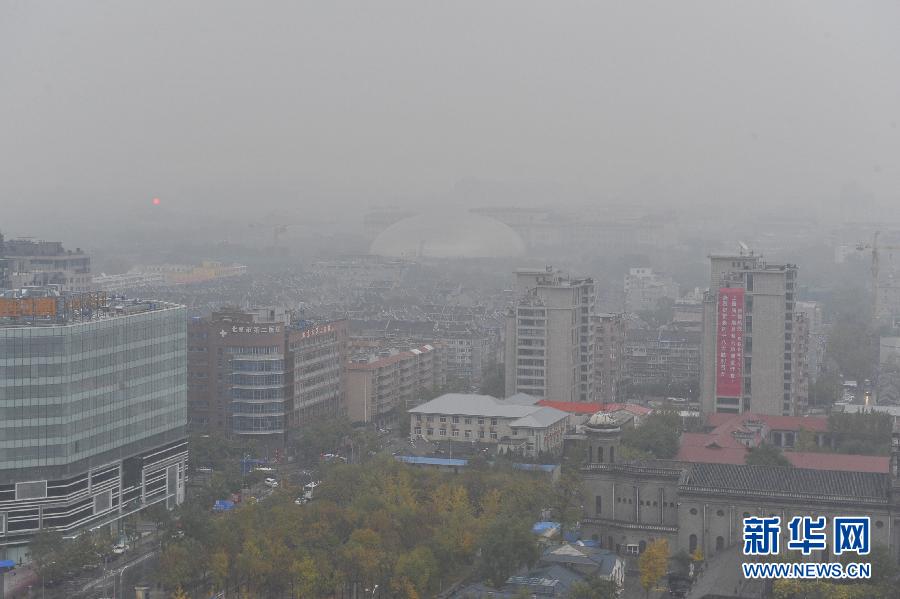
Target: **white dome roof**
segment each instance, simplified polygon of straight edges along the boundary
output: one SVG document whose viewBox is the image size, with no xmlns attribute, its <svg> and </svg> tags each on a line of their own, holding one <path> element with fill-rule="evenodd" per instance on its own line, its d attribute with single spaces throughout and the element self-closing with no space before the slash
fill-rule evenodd
<svg viewBox="0 0 900 599">
<path fill-rule="evenodd" d="M 518 234 L 508 226 L 494 219 L 466 212 L 423 214 L 403 219 L 384 230 L 371 245 L 370 254 L 395 257 L 468 258 L 495 257 L 512 257 L 522 255 L 525 251 L 524 243 Z"/>
<path fill-rule="evenodd" d="M 611 427 L 616 425 L 615 419 L 608 413 L 601 411 L 591 416 L 588 422 L 588 426 Z"/>
</svg>

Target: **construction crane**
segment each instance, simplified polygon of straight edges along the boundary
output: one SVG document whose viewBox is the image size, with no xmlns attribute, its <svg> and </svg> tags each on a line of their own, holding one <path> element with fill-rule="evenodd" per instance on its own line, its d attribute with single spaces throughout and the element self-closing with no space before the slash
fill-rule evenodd
<svg viewBox="0 0 900 599">
<path fill-rule="evenodd" d="M 882 319 L 881 311 L 885 308 L 882 304 L 881 291 L 884 288 L 896 287 L 896 285 L 882 285 L 881 278 L 881 252 L 886 251 L 895 251 L 900 250 L 900 245 L 880 245 L 878 239 L 881 231 L 876 231 L 873 236 L 872 243 L 860 243 L 855 247 L 859 251 L 871 251 L 872 259 L 871 271 L 872 275 L 873 297 L 873 318 L 876 322 Z M 889 315 L 893 315 L 894 307 L 888 307 Z"/>
</svg>

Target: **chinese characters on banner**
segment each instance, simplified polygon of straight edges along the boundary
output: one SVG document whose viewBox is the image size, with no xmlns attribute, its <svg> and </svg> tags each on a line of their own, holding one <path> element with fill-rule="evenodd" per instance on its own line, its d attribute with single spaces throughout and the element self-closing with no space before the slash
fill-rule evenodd
<svg viewBox="0 0 900 599">
<path fill-rule="evenodd" d="M 742 392 L 743 336 L 744 308 L 744 288 L 720 288 L 718 304 L 717 343 L 716 392 L 718 396 L 735 397 L 740 397 Z"/>
</svg>

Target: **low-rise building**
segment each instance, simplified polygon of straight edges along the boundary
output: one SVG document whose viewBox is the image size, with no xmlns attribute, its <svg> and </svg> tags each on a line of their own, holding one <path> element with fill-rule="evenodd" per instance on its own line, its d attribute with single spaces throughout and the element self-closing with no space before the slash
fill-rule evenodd
<svg viewBox="0 0 900 599">
<path fill-rule="evenodd" d="M 485 395 L 448 393 L 410 410 L 410 435 L 432 441 L 455 441 L 492 443 L 505 450 L 530 456 L 536 456 L 541 453 L 556 453 L 561 450 L 564 436 L 567 428 L 568 414 L 554 408 L 539 405 L 537 398 L 529 398 L 530 402 L 522 395 L 504 400 Z"/>
<path fill-rule="evenodd" d="M 346 366 L 347 382 L 345 400 L 348 415 L 352 422 L 374 422 L 380 425 L 393 423 L 398 420 L 400 412 L 418 403 L 424 394 L 444 386 L 446 382 L 446 363 L 442 348 L 437 345 L 428 344 L 405 350 L 394 348 L 376 348 L 372 351 L 357 352 Z"/>
</svg>

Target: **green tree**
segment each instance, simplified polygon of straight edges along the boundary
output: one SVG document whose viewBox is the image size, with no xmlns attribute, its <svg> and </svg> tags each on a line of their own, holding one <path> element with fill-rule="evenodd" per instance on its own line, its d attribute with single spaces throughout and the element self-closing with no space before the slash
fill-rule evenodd
<svg viewBox="0 0 900 599">
<path fill-rule="evenodd" d="M 522 566 L 531 566 L 536 562 L 539 556 L 539 551 L 535 537 L 527 520 L 504 517 L 492 521 L 485 531 L 481 544 L 482 553 L 479 573 L 495 587 L 501 587 L 509 577 Z"/>
<path fill-rule="evenodd" d="M 667 539 L 659 539 L 649 544 L 639 558 L 638 565 L 641 586 L 645 589 L 646 594 L 649 596 L 649 592 L 658 584 L 660 580 L 667 572 L 669 557 L 669 551 Z"/>
<path fill-rule="evenodd" d="M 875 455 L 887 455 L 890 451 L 891 438 L 893 423 L 892 417 L 884 413 L 871 411 L 852 413 L 832 413 L 829 417 L 829 428 L 837 451 L 844 453 L 849 453 Z"/>
<path fill-rule="evenodd" d="M 553 488 L 551 497 L 553 510 L 556 518 L 560 524 L 560 535 L 564 538 L 565 531 L 574 526 L 582 514 L 583 498 L 582 490 L 583 486 L 583 480 L 578 469 L 565 466 L 559 480 Z"/>
<path fill-rule="evenodd" d="M 749 465 L 766 466 L 775 466 L 792 467 L 791 463 L 787 460 L 778 448 L 766 443 L 764 443 L 754 448 L 750 448 L 745 457 L 745 463 Z"/>
<path fill-rule="evenodd" d="M 818 445 L 816 434 L 812 431 L 801 428 L 797 436 L 794 446 L 794 451 L 803 452 L 818 452 L 823 451 L 823 448 Z"/>
<path fill-rule="evenodd" d="M 877 337 L 866 314 L 859 311 L 849 313 L 842 313 L 837 316 L 830 331 L 826 347 L 826 357 L 834 360 L 845 378 L 854 379 L 860 382 L 872 377 L 874 365 L 878 363 L 878 353 Z"/>
<path fill-rule="evenodd" d="M 828 407 L 839 401 L 842 398 L 843 390 L 842 382 L 840 377 L 835 371 L 826 371 L 819 374 L 814 383 L 810 386 L 809 401 L 811 405 L 824 407 Z"/>
<path fill-rule="evenodd" d="M 618 589 L 616 583 L 610 580 L 593 577 L 581 582 L 575 583 L 572 587 L 569 595 L 570 599 L 615 599 L 618 595 Z"/>
<path fill-rule="evenodd" d="M 505 397 L 505 364 L 493 361 L 485 366 L 482 376 L 482 381 L 480 389 L 480 393 L 500 398 Z"/>
<path fill-rule="evenodd" d="M 419 546 L 399 556 L 394 568 L 393 576 L 396 581 L 392 586 L 403 589 L 407 587 L 401 580 L 406 579 L 414 588 L 419 596 L 427 596 L 438 573 L 438 564 L 431 550 L 426 546 Z"/>
<path fill-rule="evenodd" d="M 649 415 L 641 425 L 627 430 L 622 435 L 622 445 L 643 454 L 648 454 L 658 459 L 671 459 L 677 454 L 679 446 L 680 418 L 677 413 L 669 411 L 663 411 Z"/>
</svg>

